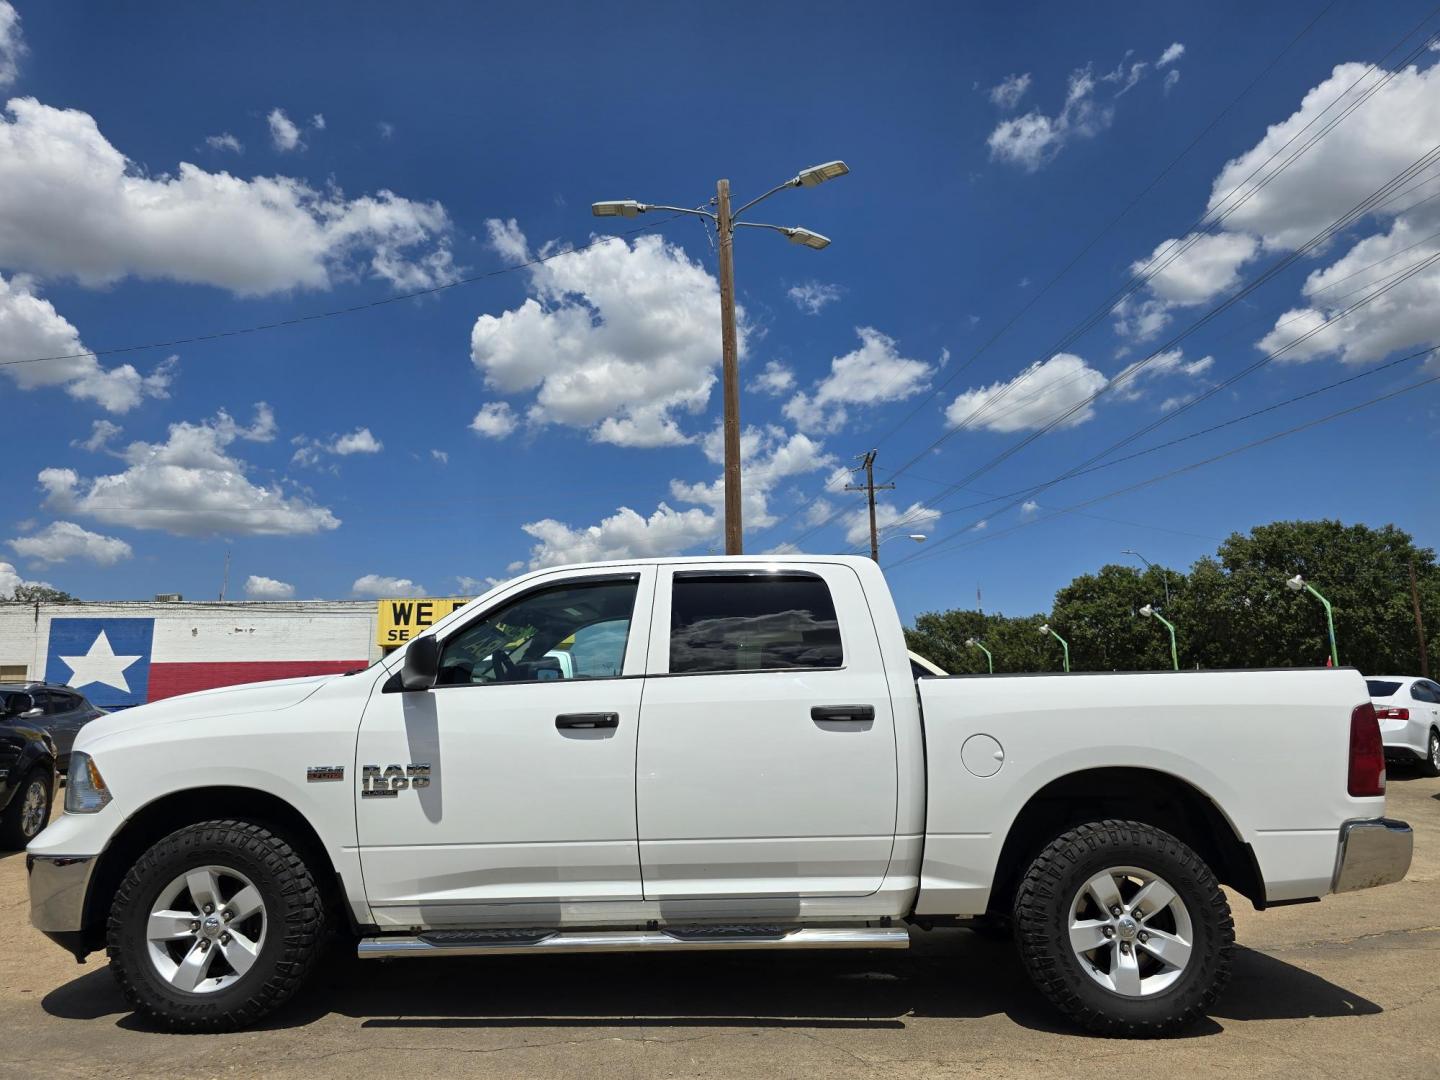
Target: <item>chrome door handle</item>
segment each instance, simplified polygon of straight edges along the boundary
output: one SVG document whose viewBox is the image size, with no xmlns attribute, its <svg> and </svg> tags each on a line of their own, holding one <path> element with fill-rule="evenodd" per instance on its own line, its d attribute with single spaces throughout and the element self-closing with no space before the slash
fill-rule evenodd
<svg viewBox="0 0 1440 1080">
<path fill-rule="evenodd" d="M 612 712 L 596 712 L 594 713 L 574 713 L 557 715 L 555 725 L 557 729 L 591 729 L 614 728 L 618 727 L 619 721 L 618 713 Z"/>
<path fill-rule="evenodd" d="M 875 715 L 874 705 L 834 705 L 832 706 L 813 706 L 810 711 L 812 722 L 873 722 Z"/>
</svg>

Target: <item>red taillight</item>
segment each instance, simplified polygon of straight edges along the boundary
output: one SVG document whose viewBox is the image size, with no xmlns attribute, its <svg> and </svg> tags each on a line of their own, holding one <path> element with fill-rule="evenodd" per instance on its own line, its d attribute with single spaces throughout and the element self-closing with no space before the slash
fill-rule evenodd
<svg viewBox="0 0 1440 1080">
<path fill-rule="evenodd" d="M 1349 747 L 1348 792 L 1351 797 L 1368 797 L 1383 796 L 1385 791 L 1385 767 L 1383 746 L 1375 709 L 1372 703 L 1366 702 L 1352 710 Z"/>
<path fill-rule="evenodd" d="M 1375 709 L 1375 715 L 1378 720 L 1395 720 L 1408 721 L 1409 717 L 1409 712 L 1408 708 L 1387 707 Z"/>
</svg>

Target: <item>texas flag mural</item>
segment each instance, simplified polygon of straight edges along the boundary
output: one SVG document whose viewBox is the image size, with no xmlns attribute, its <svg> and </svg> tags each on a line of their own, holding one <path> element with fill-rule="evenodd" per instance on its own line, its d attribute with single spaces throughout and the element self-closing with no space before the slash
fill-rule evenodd
<svg viewBox="0 0 1440 1080">
<path fill-rule="evenodd" d="M 128 707 L 202 689 L 297 676 L 340 673 L 367 665 L 366 660 L 303 655 L 316 652 L 318 635 L 301 636 L 248 632 L 243 627 L 197 626 L 184 619 L 109 617 L 51 618 L 45 670 L 45 680 L 79 689 L 93 704 L 106 708 Z"/>
</svg>

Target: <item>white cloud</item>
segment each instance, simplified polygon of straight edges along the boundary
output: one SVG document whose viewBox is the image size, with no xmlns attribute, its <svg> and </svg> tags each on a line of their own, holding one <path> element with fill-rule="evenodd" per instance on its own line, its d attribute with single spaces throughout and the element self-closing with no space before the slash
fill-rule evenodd
<svg viewBox="0 0 1440 1080">
<path fill-rule="evenodd" d="M 906 533 L 920 533 L 940 518 L 941 512 L 916 502 L 902 512 L 893 504 L 882 500 L 876 502 L 876 519 L 877 533 L 883 537 L 886 530 L 902 530 Z M 846 542 L 852 545 L 869 544 L 869 519 L 868 506 L 845 515 Z"/>
<path fill-rule="evenodd" d="M 317 466 L 324 455 L 347 456 L 358 454 L 373 454 L 381 452 L 384 444 L 371 433 L 368 427 L 360 427 L 350 433 L 333 435 L 330 439 L 324 440 L 302 435 L 292 438 L 292 444 L 297 447 L 291 459 L 294 463 L 312 467 Z"/>
<path fill-rule="evenodd" d="M 1185 54 L 1186 48 L 1184 44 L 1176 41 L 1166 48 L 1156 62 L 1156 67 L 1164 67 L 1177 61 Z"/>
<path fill-rule="evenodd" d="M 1037 501 L 1031 499 L 1025 501 L 1020 508 L 1021 515 L 1027 517 L 1032 516 L 1038 512 L 1040 505 Z"/>
<path fill-rule="evenodd" d="M 227 131 L 217 135 L 206 136 L 205 145 L 215 151 L 226 151 L 241 154 L 245 151 L 243 145 L 236 136 Z"/>
<path fill-rule="evenodd" d="M 107 420 L 101 419 L 92 422 L 92 428 L 90 436 L 84 440 L 72 440 L 71 446 L 93 452 L 105 449 L 111 439 L 120 434 L 123 429 L 119 426 Z"/>
<path fill-rule="evenodd" d="M 1131 274 L 1140 275 L 1151 262 L 1155 268 L 1146 285 L 1155 297 L 1168 305 L 1181 306 L 1201 304 L 1235 287 L 1240 281 L 1239 269 L 1259 252 L 1259 243 L 1255 237 L 1242 233 L 1221 232 L 1213 235 L 1191 235 L 1182 240 L 1167 241 L 1157 246 L 1150 259 L 1138 260 L 1131 265 Z M 1191 245 L 1177 256 L 1186 243 Z"/>
<path fill-rule="evenodd" d="M 276 424 L 269 406 L 259 403 L 253 424 L 243 428 L 223 410 L 207 421 L 172 423 L 164 443 L 131 442 L 120 454 L 128 466 L 123 472 L 84 479 L 72 468 L 45 468 L 37 476 L 46 494 L 45 505 L 53 511 L 88 516 L 104 522 L 186 536 L 311 534 L 336 528 L 341 523 L 329 510 L 300 495 L 287 495 L 278 484 L 260 485 L 246 475 L 249 466 L 229 451 L 236 441 L 270 442 L 275 438 Z"/>
<path fill-rule="evenodd" d="M 45 387 L 62 387 L 73 398 L 92 401 L 109 412 L 124 413 L 136 407 L 146 398 L 166 398 L 178 361 L 173 355 L 145 376 L 129 363 L 106 369 L 94 355 L 74 355 L 87 351 L 75 326 L 59 314 L 51 303 L 35 294 L 32 280 L 20 275 L 8 281 L 0 274 L 0 361 L 20 361 L 7 364 L 2 370 L 24 391 Z M 47 356 L 66 358 L 30 362 Z"/>
<path fill-rule="evenodd" d="M 1050 162 L 1071 139 L 1092 137 L 1109 127 L 1113 119 L 1113 107 L 1095 102 L 1096 80 L 1090 67 L 1073 70 L 1069 79 L 1065 102 L 1060 111 L 1053 116 L 1034 110 L 1021 116 L 1001 121 L 988 137 L 987 142 L 992 158 L 1033 172 Z"/>
<path fill-rule="evenodd" d="M 22 577 L 11 563 L 0 561 L 0 599 L 8 599 L 12 598 L 17 588 L 28 585 L 44 586 L 48 587 L 48 583 L 40 581 L 29 581 Z"/>
<path fill-rule="evenodd" d="M 77 524 L 66 521 L 54 521 L 43 530 L 29 535 L 10 539 L 7 544 L 19 555 L 43 565 L 62 562 L 72 558 L 88 560 L 104 567 L 133 556 L 132 546 L 122 540 L 86 530 Z"/>
<path fill-rule="evenodd" d="M 1032 76 L 1029 72 L 1021 74 L 1011 74 L 989 90 L 990 101 L 998 107 L 1007 111 L 1014 109 L 1030 88 L 1032 81 Z"/>
<path fill-rule="evenodd" d="M 518 419 L 508 402 L 487 402 L 476 414 L 470 425 L 471 430 L 487 438 L 502 439 L 513 433 L 518 424 Z"/>
<path fill-rule="evenodd" d="M 822 444 L 802 433 L 788 434 L 777 426 L 759 428 L 751 426 L 742 431 L 740 453 L 742 469 L 742 513 L 747 527 L 762 528 L 774 524 L 777 519 L 768 503 L 774 491 L 783 481 L 836 465 L 834 457 L 824 451 Z M 719 515 L 724 509 L 724 484 L 723 473 L 710 483 L 691 483 L 675 479 L 670 482 L 671 495 L 678 501 L 708 506 Z M 716 465 L 723 465 L 723 427 L 716 427 L 702 440 L 702 447 L 708 459 Z"/>
<path fill-rule="evenodd" d="M 769 361 L 761 372 L 748 384 L 747 389 L 773 396 L 784 394 L 795 386 L 796 379 L 792 370 L 780 361 Z"/>
<path fill-rule="evenodd" d="M 9 0 L 0 0 L 0 89 L 10 86 L 17 80 L 19 73 L 19 60 L 27 51 L 20 29 L 20 17 Z"/>
<path fill-rule="evenodd" d="M 106 139 L 89 113 L 52 108 L 31 98 L 12 98 L 0 118 L 0 267 L 19 267 L 36 274 L 73 278 L 88 286 L 108 285 L 126 276 L 213 285 L 247 296 L 300 288 L 321 289 L 364 272 L 404 289 L 453 281 L 456 273 L 448 243 L 451 222 L 440 203 L 415 202 L 385 191 L 351 200 L 333 186 L 318 191 L 301 180 L 279 176 L 242 179 L 182 162 L 174 174 L 156 173 L 129 160 Z"/>
<path fill-rule="evenodd" d="M 788 297 L 800 310 L 812 315 L 818 314 L 829 304 L 838 300 L 843 292 L 841 286 L 813 281 L 792 286 L 787 293 Z"/>
<path fill-rule="evenodd" d="M 678 428 L 676 413 L 697 413 L 706 407 L 720 357 L 718 285 L 704 268 L 659 236 L 640 236 L 631 243 L 616 239 L 529 268 L 532 296 L 519 307 L 496 316 L 480 315 L 471 332 L 471 356 L 489 388 L 503 394 L 536 393 L 525 417 L 534 425 L 556 423 L 587 430 L 593 440 L 631 446 L 672 445 L 689 440 Z M 489 221 L 491 245 L 512 263 L 528 259 L 528 242 L 514 221 Z M 743 311 L 738 311 L 740 351 L 744 353 L 746 329 Z"/>
<path fill-rule="evenodd" d="M 356 579 L 352 586 L 352 593 L 357 596 L 374 598 L 395 597 L 424 597 L 428 595 L 425 589 L 410 579 L 376 574 L 364 574 Z"/>
<path fill-rule="evenodd" d="M 383 451 L 383 443 L 373 435 L 367 427 L 360 427 L 354 431 L 336 438 L 331 447 L 332 452 L 338 455 L 345 456 L 356 454 L 374 454 Z"/>
<path fill-rule="evenodd" d="M 249 575 L 244 585 L 244 593 L 253 600 L 283 600 L 292 598 L 295 594 L 295 589 L 293 585 L 273 578 L 257 575 Z"/>
<path fill-rule="evenodd" d="M 1094 417 L 1093 405 L 1083 403 L 1107 384 L 1107 377 L 1074 354 L 1060 353 L 1047 360 L 1033 364 L 1011 380 L 965 391 L 956 397 L 945 413 L 949 425 L 1006 433 L 1040 429 L 1074 406 L 1081 406 L 1059 426 L 1075 427 Z"/>
<path fill-rule="evenodd" d="M 316 130 L 323 131 L 326 127 L 326 120 L 323 114 L 317 113 L 311 117 L 311 127 Z"/>
<path fill-rule="evenodd" d="M 1214 366 L 1214 357 L 1209 355 L 1192 361 L 1185 360 L 1183 350 L 1177 347 L 1131 364 L 1118 373 L 1110 382 L 1111 394 L 1119 400 L 1128 401 L 1138 400 L 1143 394 L 1145 383 L 1169 377 L 1179 377 L 1192 380 L 1200 380 Z M 1162 404 L 1161 411 L 1168 411 L 1180 402 L 1177 397 L 1167 398 L 1169 408 Z"/>
<path fill-rule="evenodd" d="M 718 518 L 700 509 L 676 511 L 662 501 L 647 519 L 626 506 L 594 525 L 577 529 L 551 518 L 524 524 L 522 529 L 537 541 L 532 550 L 529 565 L 532 569 L 569 563 L 661 556 L 680 553 L 718 535 Z"/>
<path fill-rule="evenodd" d="M 1207 302 L 1237 285 L 1244 265 L 1266 252 L 1284 252 L 1308 241 L 1411 165 L 1419 148 L 1435 145 L 1440 132 L 1440 66 L 1368 73 L 1368 65 L 1346 62 L 1306 93 L 1293 114 L 1270 126 L 1255 145 L 1226 164 L 1214 180 L 1206 210 L 1214 216 L 1226 212 L 1221 231 L 1161 273 L 1151 285 L 1149 297 L 1116 324 L 1121 333 L 1133 329 L 1133 312 L 1146 307 L 1155 322 L 1165 320 L 1171 307 Z M 1308 331 L 1318 329 L 1356 300 L 1355 291 L 1381 285 L 1440 248 L 1424 238 L 1440 227 L 1440 206 L 1426 201 L 1434 192 L 1433 173 L 1371 213 L 1380 228 L 1356 241 L 1330 265 L 1309 275 L 1303 288 L 1305 303 L 1281 315 L 1272 331 L 1256 344 L 1267 352 L 1281 348 Z M 1440 289 L 1440 267 L 1428 267 L 1286 353 L 1283 360 L 1303 360 L 1329 354 L 1354 363 L 1368 362 L 1394 349 L 1440 341 L 1433 312 Z M 1316 133 L 1372 88 L 1375 93 L 1300 157 L 1294 155 Z M 1325 291 L 1350 276 L 1360 279 L 1335 295 Z M 1364 276 L 1360 273 L 1372 263 L 1392 259 Z"/>
<path fill-rule="evenodd" d="M 377 124 L 377 130 L 381 138 L 385 140 L 391 139 L 395 132 L 395 127 L 392 123 L 385 121 L 379 121 Z"/>
<path fill-rule="evenodd" d="M 910 397 L 924 389 L 933 370 L 929 364 L 900 356 L 895 339 L 871 327 L 856 327 L 861 343 L 853 352 L 832 359 L 830 373 L 816 384 L 811 392 L 798 392 L 784 405 L 783 413 L 802 430 L 838 430 L 848 419 L 848 406 L 873 406 Z"/>
<path fill-rule="evenodd" d="M 431 449 L 430 454 L 433 460 L 437 461 L 442 465 L 448 465 L 449 461 L 449 455 L 446 451 L 438 449 Z"/>
<path fill-rule="evenodd" d="M 1172 69 L 1166 73 L 1163 82 L 1163 92 L 1168 95 L 1181 78 L 1181 73 L 1179 69 Z"/>
<path fill-rule="evenodd" d="M 276 107 L 266 116 L 273 147 L 280 152 L 288 152 L 305 148 L 301 141 L 299 129 L 289 118 L 282 108 Z"/>
</svg>

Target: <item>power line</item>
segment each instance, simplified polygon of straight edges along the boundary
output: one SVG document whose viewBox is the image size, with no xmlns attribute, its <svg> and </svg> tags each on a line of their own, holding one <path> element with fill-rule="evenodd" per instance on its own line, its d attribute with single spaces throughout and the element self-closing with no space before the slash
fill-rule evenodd
<svg viewBox="0 0 1440 1080">
<path fill-rule="evenodd" d="M 977 538 L 959 548 L 964 549 L 1070 513 L 1077 513 L 1097 503 L 1121 496 L 1247 451 L 1341 418 L 1430 385 L 1440 382 L 1440 374 L 1347 408 L 1264 437 L 1081 502 L 1055 511 L 1042 517 L 1019 523 L 1006 529 Z M 939 554 L 932 549 L 902 558 L 886 569 L 893 570 L 909 563 L 935 557 Z"/>
</svg>

